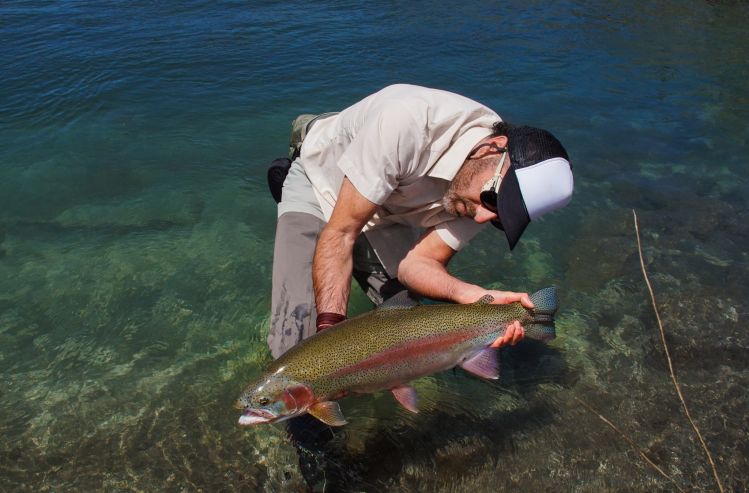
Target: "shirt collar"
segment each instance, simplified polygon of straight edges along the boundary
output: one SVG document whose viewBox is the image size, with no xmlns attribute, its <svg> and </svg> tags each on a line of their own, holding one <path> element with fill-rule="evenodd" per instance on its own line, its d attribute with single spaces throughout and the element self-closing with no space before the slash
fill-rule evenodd
<svg viewBox="0 0 749 493">
<path fill-rule="evenodd" d="M 493 129 L 484 127 L 472 127 L 460 136 L 446 151 L 436 162 L 428 173 L 429 176 L 450 181 L 454 178 L 472 149 L 476 145 L 483 139 L 491 135 Z"/>
</svg>

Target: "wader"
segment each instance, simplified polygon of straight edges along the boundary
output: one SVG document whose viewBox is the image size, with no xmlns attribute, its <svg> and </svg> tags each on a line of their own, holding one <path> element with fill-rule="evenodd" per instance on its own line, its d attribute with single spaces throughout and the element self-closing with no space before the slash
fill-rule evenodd
<svg viewBox="0 0 749 493">
<path fill-rule="evenodd" d="M 293 121 L 288 157 L 275 160 L 268 169 L 268 181 L 271 192 L 278 203 L 278 216 L 274 249 L 272 280 L 272 311 L 268 342 L 273 357 L 277 358 L 293 346 L 316 332 L 316 311 L 312 278 L 312 262 L 317 241 L 326 221 L 299 156 L 303 139 L 314 122 L 333 114 L 302 115 Z M 335 436 L 334 430 L 309 414 L 287 420 L 287 432 L 298 453 L 301 472 L 312 491 L 335 490 L 337 482 L 345 481 L 344 476 L 351 471 L 342 469 L 346 462 L 340 459 L 341 448 L 330 442 Z M 388 275 L 364 234 L 360 234 L 355 243 L 353 253 L 353 277 L 376 306 L 406 288 L 399 282 Z"/>
<path fill-rule="evenodd" d="M 277 358 L 293 346 L 316 332 L 315 320 L 317 315 L 315 306 L 312 279 L 312 263 L 317 239 L 326 222 L 309 180 L 304 170 L 299 155 L 302 142 L 295 142 L 295 138 L 303 138 L 317 119 L 332 115 L 322 114 L 317 118 L 312 115 L 302 115 L 294 121 L 290 146 L 290 153 L 295 159 L 290 165 L 282 187 L 281 200 L 278 206 L 278 217 L 275 240 L 272 279 L 272 305 L 271 324 L 268 337 L 268 344 L 273 357 Z M 353 277 L 374 304 L 379 305 L 386 299 L 407 288 L 389 276 L 364 235 L 360 234 L 355 243 L 353 254 Z"/>
</svg>

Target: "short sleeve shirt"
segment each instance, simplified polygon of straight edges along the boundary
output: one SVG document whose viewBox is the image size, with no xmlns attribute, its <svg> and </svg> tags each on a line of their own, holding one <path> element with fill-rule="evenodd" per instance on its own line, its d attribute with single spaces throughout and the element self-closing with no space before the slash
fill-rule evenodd
<svg viewBox="0 0 749 493">
<path fill-rule="evenodd" d="M 301 161 L 326 219 L 330 219 L 344 176 L 348 177 L 355 188 L 370 201 L 378 205 L 377 211 L 363 230 L 390 276 L 397 276 L 397 266 L 425 228 L 434 227 L 442 240 L 457 252 L 483 227 L 470 218 L 458 218 L 447 213 L 442 206 L 442 198 L 472 148 L 481 140 L 491 134 L 493 125 L 501 117 L 484 105 L 454 93 L 411 85 L 399 84 L 387 87 L 335 115 L 316 122 L 305 139 L 301 154 Z"/>
</svg>

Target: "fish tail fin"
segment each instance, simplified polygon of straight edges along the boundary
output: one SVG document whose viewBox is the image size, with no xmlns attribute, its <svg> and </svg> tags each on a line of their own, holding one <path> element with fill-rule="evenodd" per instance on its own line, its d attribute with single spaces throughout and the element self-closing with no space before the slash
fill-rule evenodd
<svg viewBox="0 0 749 493">
<path fill-rule="evenodd" d="M 529 296 L 534 305 L 534 309 L 532 310 L 533 320 L 526 328 L 526 332 L 529 337 L 543 341 L 547 341 L 555 338 L 556 334 L 554 324 L 554 315 L 558 309 L 557 289 L 554 285 L 540 290 Z"/>
<path fill-rule="evenodd" d="M 525 332 L 527 337 L 545 342 L 552 340 L 556 337 L 556 333 L 554 323 L 553 322 L 541 323 L 532 323 L 525 326 Z"/>
<path fill-rule="evenodd" d="M 534 305 L 533 313 L 539 315 L 554 315 L 558 309 L 557 288 L 554 286 L 541 289 L 529 296 Z"/>
</svg>

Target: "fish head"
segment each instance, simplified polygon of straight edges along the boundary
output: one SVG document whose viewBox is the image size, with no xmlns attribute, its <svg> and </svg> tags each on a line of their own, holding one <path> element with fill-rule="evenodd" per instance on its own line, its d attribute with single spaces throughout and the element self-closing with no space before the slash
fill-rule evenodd
<svg viewBox="0 0 749 493">
<path fill-rule="evenodd" d="M 241 426 L 247 426 L 266 423 L 279 422 L 305 413 L 316 402 L 312 391 L 308 386 L 276 374 L 262 378 L 246 387 L 237 401 L 235 407 L 243 411 L 238 422 Z"/>
</svg>

